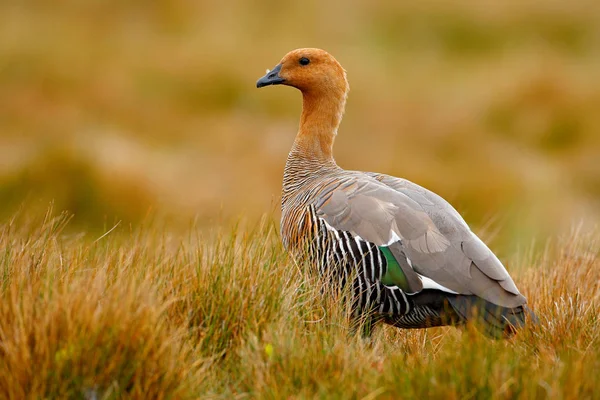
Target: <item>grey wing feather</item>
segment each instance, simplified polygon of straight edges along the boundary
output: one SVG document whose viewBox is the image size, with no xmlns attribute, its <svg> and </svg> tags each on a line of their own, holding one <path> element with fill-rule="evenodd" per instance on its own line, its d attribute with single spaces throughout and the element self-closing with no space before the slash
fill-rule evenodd
<svg viewBox="0 0 600 400">
<path fill-rule="evenodd" d="M 388 245 L 395 252 L 403 251 L 411 261 L 414 272 L 429 278 L 438 284 L 459 294 L 474 294 L 494 303 L 506 307 L 515 307 L 526 303 L 504 266 L 485 244 L 473 233 L 458 212 L 447 202 L 439 196 L 409 181 L 385 175 L 368 173 L 356 173 L 353 178 L 321 197 L 316 205 L 318 215 L 335 228 L 348 231 L 380 246 Z"/>
</svg>

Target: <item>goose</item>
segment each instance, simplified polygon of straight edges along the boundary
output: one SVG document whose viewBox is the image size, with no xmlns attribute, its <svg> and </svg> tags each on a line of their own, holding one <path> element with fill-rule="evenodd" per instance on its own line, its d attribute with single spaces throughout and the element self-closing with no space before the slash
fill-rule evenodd
<svg viewBox="0 0 600 400">
<path fill-rule="evenodd" d="M 535 317 L 526 305 L 526 300 L 501 262 L 479 237 L 473 233 L 461 215 L 442 197 L 408 180 L 378 173 L 345 170 L 337 165 L 333 156 L 333 146 L 344 111 L 349 88 L 346 72 L 335 58 L 324 50 L 313 48 L 304 48 L 291 51 L 271 70 L 256 82 L 257 88 L 273 85 L 291 86 L 301 91 L 303 100 L 299 129 L 285 165 L 283 180 L 281 211 L 281 234 L 284 247 L 299 259 L 306 259 L 317 266 L 319 271 L 342 285 L 351 284 L 354 315 L 367 318 L 371 327 L 381 321 L 399 328 L 425 328 L 446 325 L 461 326 L 472 320 L 487 335 L 493 338 L 509 338 L 524 326 L 528 315 Z"/>
</svg>

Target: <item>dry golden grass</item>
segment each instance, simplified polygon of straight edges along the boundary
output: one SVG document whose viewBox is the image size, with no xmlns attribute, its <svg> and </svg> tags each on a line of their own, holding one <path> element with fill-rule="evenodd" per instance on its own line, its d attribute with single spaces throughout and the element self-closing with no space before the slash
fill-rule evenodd
<svg viewBox="0 0 600 400">
<path fill-rule="evenodd" d="M 513 270 L 515 279 L 539 317 L 539 325 L 525 329 L 511 341 L 490 341 L 472 329 L 440 328 L 410 332 L 382 326 L 369 342 L 349 334 L 346 309 L 336 298 L 323 298 L 316 279 L 285 256 L 269 217 L 252 229 L 235 228 L 205 236 L 192 227 L 186 235 L 174 235 L 154 223 L 132 230 L 121 226 L 102 238 L 63 233 L 68 217 L 47 214 L 42 218 L 16 216 L 0 228 L 0 398 L 348 398 L 420 398 L 571 399 L 594 398 L 600 389 L 596 373 L 600 368 L 600 264 L 598 235 L 585 236 L 576 232 L 550 242 L 542 258 L 530 260 L 523 258 Z"/>
</svg>

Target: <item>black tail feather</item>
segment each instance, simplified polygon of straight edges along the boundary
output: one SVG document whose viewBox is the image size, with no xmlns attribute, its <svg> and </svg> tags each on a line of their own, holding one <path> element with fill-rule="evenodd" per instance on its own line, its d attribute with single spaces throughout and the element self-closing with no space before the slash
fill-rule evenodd
<svg viewBox="0 0 600 400">
<path fill-rule="evenodd" d="M 538 319 L 526 305 L 510 308 L 499 306 L 473 295 L 455 295 L 447 297 L 449 303 L 453 309 L 465 322 L 469 321 L 474 322 L 476 326 L 482 330 L 484 334 L 494 339 L 509 338 L 515 335 L 517 331 L 525 325 L 527 316 L 534 322 Z"/>
<path fill-rule="evenodd" d="M 410 296 L 412 308 L 408 315 L 398 316 L 382 316 L 385 322 L 400 328 L 424 328 L 449 325 L 458 326 L 471 322 L 487 336 L 496 339 L 509 338 L 515 335 L 518 329 L 522 328 L 528 318 L 533 324 L 537 323 L 537 317 L 526 305 L 510 308 L 499 306 L 474 295 L 458 295 L 432 289 L 426 289 L 416 294 Z"/>
</svg>

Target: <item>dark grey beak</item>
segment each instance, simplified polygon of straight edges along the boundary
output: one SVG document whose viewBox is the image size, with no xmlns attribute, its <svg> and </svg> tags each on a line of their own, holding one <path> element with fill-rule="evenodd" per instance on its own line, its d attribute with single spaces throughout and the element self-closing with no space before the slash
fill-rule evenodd
<svg viewBox="0 0 600 400">
<path fill-rule="evenodd" d="M 270 71 L 264 76 L 257 81 L 256 87 L 259 88 L 270 85 L 282 84 L 285 80 L 278 75 L 281 69 L 281 64 L 278 64 L 274 69 Z"/>
</svg>

